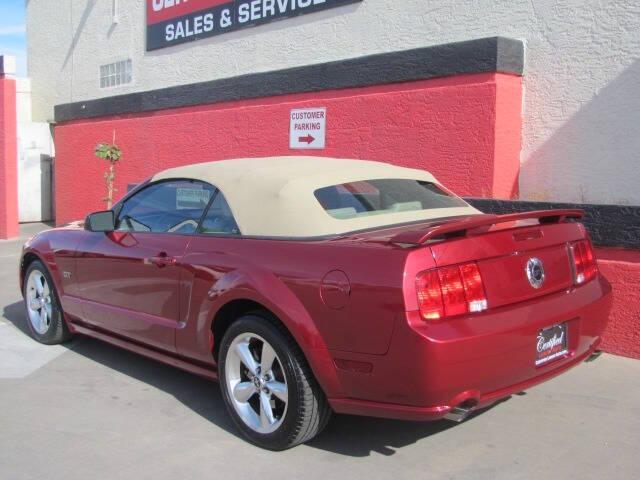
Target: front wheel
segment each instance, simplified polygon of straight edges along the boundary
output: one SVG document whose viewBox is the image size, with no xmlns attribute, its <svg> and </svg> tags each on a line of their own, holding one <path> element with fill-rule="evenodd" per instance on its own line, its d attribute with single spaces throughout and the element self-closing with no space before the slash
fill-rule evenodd
<svg viewBox="0 0 640 480">
<path fill-rule="evenodd" d="M 234 322 L 223 337 L 219 355 L 219 365 L 220 381 L 226 406 L 237 426 L 248 439 L 259 446 L 272 450 L 283 450 L 305 442 L 317 435 L 325 426 L 331 414 L 330 408 L 299 347 L 283 327 L 260 315 L 246 315 Z"/>
<path fill-rule="evenodd" d="M 55 286 L 48 271 L 42 262 L 38 260 L 32 262 L 28 267 L 24 276 L 23 294 L 26 308 L 28 327 L 33 337 L 38 341 L 45 344 L 58 344 L 72 338 L 64 319 L 59 300 Z"/>
</svg>

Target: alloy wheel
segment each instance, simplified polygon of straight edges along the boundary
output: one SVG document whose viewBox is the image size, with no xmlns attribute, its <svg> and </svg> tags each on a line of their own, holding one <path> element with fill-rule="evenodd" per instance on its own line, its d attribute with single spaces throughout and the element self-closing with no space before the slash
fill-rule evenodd
<svg viewBox="0 0 640 480">
<path fill-rule="evenodd" d="M 225 360 L 225 381 L 232 405 L 244 424 L 257 433 L 266 434 L 271 433 L 278 429 L 285 418 L 288 402 L 288 389 L 282 362 L 273 348 L 268 342 L 258 335 L 251 333 L 243 333 L 234 339 L 229 348 Z"/>
<path fill-rule="evenodd" d="M 51 290 L 43 273 L 35 269 L 30 272 L 27 282 L 26 295 L 26 303 L 29 320 L 32 326 L 37 333 L 43 335 L 48 331 L 51 324 L 53 314 L 53 310 Z"/>
</svg>

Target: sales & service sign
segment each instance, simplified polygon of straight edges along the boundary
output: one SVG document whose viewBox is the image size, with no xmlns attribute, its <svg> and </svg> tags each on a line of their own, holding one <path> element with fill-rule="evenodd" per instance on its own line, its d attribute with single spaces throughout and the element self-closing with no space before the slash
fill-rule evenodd
<svg viewBox="0 0 640 480">
<path fill-rule="evenodd" d="M 198 0 L 147 0 L 146 7 L 147 12 L 146 45 L 147 51 L 154 50 L 262 24 L 277 20 L 360 2 L 363 0 Z"/>
</svg>

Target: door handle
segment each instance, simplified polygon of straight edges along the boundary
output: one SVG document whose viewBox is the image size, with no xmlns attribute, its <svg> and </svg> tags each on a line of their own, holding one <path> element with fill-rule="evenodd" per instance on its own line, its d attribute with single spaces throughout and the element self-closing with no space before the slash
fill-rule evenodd
<svg viewBox="0 0 640 480">
<path fill-rule="evenodd" d="M 149 257 L 144 259 L 144 263 L 148 265 L 154 265 L 159 268 L 163 268 L 167 266 L 172 266 L 177 264 L 177 258 L 168 256 L 167 252 L 160 252 L 157 256 Z"/>
</svg>

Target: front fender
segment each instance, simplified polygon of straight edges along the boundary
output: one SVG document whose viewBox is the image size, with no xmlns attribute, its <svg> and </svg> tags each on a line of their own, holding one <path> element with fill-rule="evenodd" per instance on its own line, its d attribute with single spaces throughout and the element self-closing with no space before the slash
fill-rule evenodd
<svg viewBox="0 0 640 480">
<path fill-rule="evenodd" d="M 31 256 L 42 262 L 48 270 L 53 280 L 59 295 L 63 294 L 63 287 L 61 275 L 58 269 L 49 239 L 46 235 L 36 235 L 25 242 L 21 254 L 19 262 L 19 274 L 20 288 L 21 292 L 24 282 L 24 264 L 26 256 Z"/>
</svg>

